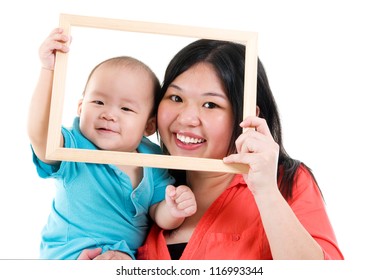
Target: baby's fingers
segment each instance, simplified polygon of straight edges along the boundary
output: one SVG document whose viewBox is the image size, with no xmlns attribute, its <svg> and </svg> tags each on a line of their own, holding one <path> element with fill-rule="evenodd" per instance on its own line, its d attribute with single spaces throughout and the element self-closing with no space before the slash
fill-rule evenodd
<svg viewBox="0 0 378 280">
<path fill-rule="evenodd" d="M 176 197 L 175 201 L 177 205 L 177 209 L 182 210 L 188 215 L 191 215 L 195 213 L 197 209 L 197 206 L 194 194 L 193 193 L 190 188 L 184 185 L 182 185 L 176 188 Z"/>
<path fill-rule="evenodd" d="M 166 203 L 170 206 L 175 206 L 176 192 L 176 188 L 174 186 L 170 185 L 168 185 L 165 191 L 165 195 Z"/>
<path fill-rule="evenodd" d="M 197 208 L 197 206 L 196 202 L 194 198 L 190 198 L 190 199 L 185 200 L 179 203 L 177 203 L 177 209 L 183 211 L 187 216 L 192 215 L 196 212 Z"/>
</svg>

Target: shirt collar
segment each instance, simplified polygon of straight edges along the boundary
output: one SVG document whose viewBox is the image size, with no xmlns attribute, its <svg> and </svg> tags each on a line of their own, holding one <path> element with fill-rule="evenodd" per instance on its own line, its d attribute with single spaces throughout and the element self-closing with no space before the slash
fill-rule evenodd
<svg viewBox="0 0 378 280">
<path fill-rule="evenodd" d="M 230 184 L 228 188 L 239 187 L 244 187 L 242 186 L 246 187 L 247 186 L 245 182 L 242 174 L 236 174 Z"/>
</svg>

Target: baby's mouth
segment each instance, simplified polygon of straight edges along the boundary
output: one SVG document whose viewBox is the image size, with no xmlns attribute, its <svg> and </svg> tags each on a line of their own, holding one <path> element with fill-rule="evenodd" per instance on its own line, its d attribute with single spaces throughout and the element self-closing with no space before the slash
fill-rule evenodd
<svg viewBox="0 0 378 280">
<path fill-rule="evenodd" d="M 177 134 L 176 136 L 178 140 L 186 144 L 197 144 L 204 143 L 206 140 L 202 138 L 198 138 L 186 136 L 181 134 Z"/>
<path fill-rule="evenodd" d="M 105 128 L 101 127 L 99 128 L 98 128 L 95 130 L 106 132 L 111 132 L 116 133 L 116 132 L 110 129 Z"/>
</svg>

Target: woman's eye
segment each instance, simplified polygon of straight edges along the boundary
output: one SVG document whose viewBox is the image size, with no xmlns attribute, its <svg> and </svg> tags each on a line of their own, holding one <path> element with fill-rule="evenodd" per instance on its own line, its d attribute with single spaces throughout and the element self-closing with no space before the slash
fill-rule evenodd
<svg viewBox="0 0 378 280">
<path fill-rule="evenodd" d="M 174 102 L 182 102 L 182 100 L 179 96 L 175 95 L 171 95 L 173 96 L 170 96 L 170 99 Z"/>
<path fill-rule="evenodd" d="M 205 108 L 211 109 L 219 107 L 218 105 L 212 102 L 206 102 L 204 105 Z"/>
</svg>

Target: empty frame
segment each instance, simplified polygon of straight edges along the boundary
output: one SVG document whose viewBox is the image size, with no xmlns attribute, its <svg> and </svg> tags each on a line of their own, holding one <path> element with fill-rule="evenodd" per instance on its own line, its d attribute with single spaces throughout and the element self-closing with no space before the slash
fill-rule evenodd
<svg viewBox="0 0 378 280">
<path fill-rule="evenodd" d="M 222 160 L 216 159 L 162 155 L 158 155 L 112 151 L 63 148 L 59 147 L 61 131 L 64 99 L 67 71 L 68 53 L 57 52 L 54 75 L 49 124 L 46 154 L 46 158 L 51 160 L 84 162 L 106 164 L 144 166 L 160 168 L 236 173 L 248 173 L 248 166 L 244 164 L 225 164 Z M 114 30 L 129 32 L 145 33 L 195 38 L 235 41 L 246 44 L 244 96 L 244 105 L 243 112 L 244 117 L 255 114 L 256 110 L 257 54 L 257 33 L 243 31 L 227 30 L 148 22 L 144 22 L 115 19 L 63 14 L 60 17 L 60 25 L 66 35 L 71 35 L 71 27 L 81 27 Z"/>
</svg>

